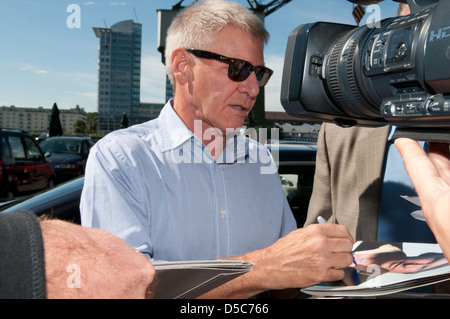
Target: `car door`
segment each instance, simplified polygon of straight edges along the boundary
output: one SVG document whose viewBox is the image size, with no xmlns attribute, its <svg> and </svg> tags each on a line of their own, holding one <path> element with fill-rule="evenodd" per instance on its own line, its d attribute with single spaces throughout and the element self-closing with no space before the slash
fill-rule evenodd
<svg viewBox="0 0 450 319">
<path fill-rule="evenodd" d="M 29 170 L 30 171 L 30 177 L 32 185 L 32 190 L 46 189 L 49 184 L 50 180 L 52 176 L 52 168 L 50 164 L 45 157 L 42 151 L 35 140 L 33 138 L 24 136 L 23 138 L 25 149 L 26 157 L 31 166 Z"/>
<path fill-rule="evenodd" d="M 28 168 L 29 164 L 26 158 L 25 150 L 20 135 L 8 135 L 7 138 L 10 150 L 11 156 L 11 164 L 7 167 L 8 174 L 12 181 L 13 187 L 15 192 L 21 192 L 25 191 L 31 186 L 29 181 L 30 177 L 28 173 Z"/>
<path fill-rule="evenodd" d="M 14 183 L 16 192 L 20 193 L 29 192 L 45 188 L 49 179 L 44 177 L 43 170 L 45 172 L 43 160 L 46 160 L 39 148 L 37 149 L 31 144 L 32 140 L 31 137 L 23 139 L 21 135 L 8 135 L 8 140 L 13 160 L 13 164 L 9 166 L 8 171 Z M 30 149 L 26 146 L 30 144 Z M 42 154 L 42 158 L 38 156 Z"/>
<path fill-rule="evenodd" d="M 10 167 L 14 165 L 14 160 L 12 156 L 8 141 L 8 135 L 3 135 L 0 137 L 1 141 L 1 156 L 2 160 L 1 167 L 1 183 L 0 181 L 1 188 L 0 192 L 2 197 L 5 196 L 11 196 L 8 194 L 12 194 L 15 189 L 11 189 L 12 177 L 9 172 L 10 172 Z"/>
</svg>

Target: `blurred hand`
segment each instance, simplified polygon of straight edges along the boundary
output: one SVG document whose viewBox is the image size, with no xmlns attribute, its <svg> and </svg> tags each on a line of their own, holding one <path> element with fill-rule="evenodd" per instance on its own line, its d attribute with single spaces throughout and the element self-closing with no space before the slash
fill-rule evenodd
<svg viewBox="0 0 450 319">
<path fill-rule="evenodd" d="M 406 138 L 399 138 L 394 142 L 403 159 L 406 170 L 418 194 L 425 219 L 433 232 L 448 260 L 450 256 L 450 158 L 449 144 L 445 143 L 429 143 L 429 154 L 427 155 L 416 141 Z"/>
<path fill-rule="evenodd" d="M 62 221 L 52 220 L 41 221 L 41 225 L 44 242 L 47 288 L 47 298 L 147 298 L 152 296 L 151 285 L 155 275 L 155 271 L 150 261 L 142 254 L 134 249 L 117 237 L 100 229 L 88 228 Z"/>
</svg>

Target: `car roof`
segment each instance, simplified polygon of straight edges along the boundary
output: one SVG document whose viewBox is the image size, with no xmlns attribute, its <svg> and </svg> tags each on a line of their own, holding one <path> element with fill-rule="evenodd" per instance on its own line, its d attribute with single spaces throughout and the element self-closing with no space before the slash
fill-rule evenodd
<svg viewBox="0 0 450 319">
<path fill-rule="evenodd" d="M 51 140 L 74 140 L 79 141 L 91 139 L 89 137 L 71 136 L 54 136 L 52 137 L 48 137 L 46 140 L 46 141 Z"/>
<path fill-rule="evenodd" d="M 0 126 L 0 135 L 3 132 L 5 132 L 9 134 L 14 134 L 21 135 L 32 136 L 30 132 L 18 129 L 14 129 L 2 128 Z"/>
</svg>

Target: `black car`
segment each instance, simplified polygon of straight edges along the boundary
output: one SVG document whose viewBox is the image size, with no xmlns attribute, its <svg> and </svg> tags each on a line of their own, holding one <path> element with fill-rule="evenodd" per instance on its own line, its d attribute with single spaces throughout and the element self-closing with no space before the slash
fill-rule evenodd
<svg viewBox="0 0 450 319">
<path fill-rule="evenodd" d="M 81 224 L 79 207 L 82 188 L 83 189 L 84 177 L 82 176 L 63 183 L 49 190 L 38 193 L 28 197 L 17 198 L 13 200 L 0 203 L 0 213 L 7 213 L 22 210 L 28 210 L 33 212 L 38 216 L 44 215 L 55 218 Z"/>
<path fill-rule="evenodd" d="M 20 130 L 12 130 L 0 128 L 0 198 L 10 198 L 28 194 L 54 186 L 55 174 L 51 162 L 45 157 L 43 152 L 39 145 L 31 135 Z"/>
<path fill-rule="evenodd" d="M 88 157 L 90 148 L 94 145 L 93 141 L 89 138 L 81 137 L 50 137 L 41 143 L 41 147 L 44 152 L 48 154 L 53 165 L 56 175 L 56 181 L 60 183 L 84 174 L 86 162 Z"/>
<path fill-rule="evenodd" d="M 278 160 L 278 170 L 280 174 L 281 183 L 291 207 L 298 226 L 302 227 L 306 218 L 308 205 L 312 190 L 315 167 L 316 146 L 313 144 L 281 144 L 273 145 L 267 145 L 274 155 L 275 160 Z M 43 192 L 27 199 L 6 203 L 0 208 L 0 212 L 10 212 L 23 209 L 32 211 L 38 215 L 48 215 L 52 217 L 76 222 L 80 223 L 79 203 L 84 181 L 84 177 L 82 176 L 58 186 L 49 191 Z"/>
<path fill-rule="evenodd" d="M 312 193 L 315 169 L 317 147 L 315 143 L 289 143 L 287 144 L 281 143 L 279 144 L 269 144 L 268 147 L 271 151 L 274 158 L 278 165 L 278 170 L 280 177 L 282 186 L 294 216 L 297 222 L 297 227 L 302 227 L 306 219 L 309 202 Z"/>
</svg>

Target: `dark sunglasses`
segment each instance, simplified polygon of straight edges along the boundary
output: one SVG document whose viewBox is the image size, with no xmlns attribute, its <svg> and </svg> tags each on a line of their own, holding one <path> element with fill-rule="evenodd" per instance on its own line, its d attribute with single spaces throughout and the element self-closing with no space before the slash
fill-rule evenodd
<svg viewBox="0 0 450 319">
<path fill-rule="evenodd" d="M 200 58 L 211 59 L 217 60 L 229 64 L 228 72 L 228 76 L 230 80 L 237 82 L 241 82 L 248 78 L 252 72 L 255 72 L 258 84 L 261 87 L 265 86 L 273 73 L 272 69 L 262 66 L 253 66 L 250 62 L 240 59 L 227 57 L 222 55 L 217 54 L 212 52 L 194 49 L 187 49 L 185 50 Z"/>
</svg>

